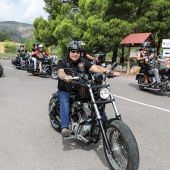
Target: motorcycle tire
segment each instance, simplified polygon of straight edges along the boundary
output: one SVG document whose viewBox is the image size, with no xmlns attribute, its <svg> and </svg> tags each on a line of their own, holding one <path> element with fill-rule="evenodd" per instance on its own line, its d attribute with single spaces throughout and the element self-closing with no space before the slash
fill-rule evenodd
<svg viewBox="0 0 170 170">
<path fill-rule="evenodd" d="M 0 63 L 0 77 L 2 77 L 4 70 L 3 71 L 3 67 Z"/>
<path fill-rule="evenodd" d="M 110 166 L 112 170 L 116 170 L 120 169 L 121 170 L 137 170 L 139 165 L 139 152 L 136 140 L 132 132 L 128 126 L 123 122 L 119 120 L 114 120 L 107 126 L 107 130 L 106 133 L 110 147 L 113 152 L 111 153 L 110 154 L 106 148 L 105 144 L 103 141 L 105 155 Z"/>
<path fill-rule="evenodd" d="M 54 130 L 58 131 L 56 132 L 61 132 L 61 128 L 60 117 L 59 113 L 60 107 L 58 98 L 56 95 L 52 97 L 49 103 L 49 107 L 48 110 L 49 114 L 50 122 Z"/>
<path fill-rule="evenodd" d="M 144 77 L 142 76 L 141 75 L 138 79 L 138 84 L 141 84 L 144 83 Z M 139 86 L 139 88 L 143 91 L 147 90 L 145 89 L 144 88 L 144 87 L 140 85 Z"/>
<path fill-rule="evenodd" d="M 57 67 L 53 67 L 52 71 L 51 72 L 52 78 L 54 79 L 58 79 Z"/>
</svg>

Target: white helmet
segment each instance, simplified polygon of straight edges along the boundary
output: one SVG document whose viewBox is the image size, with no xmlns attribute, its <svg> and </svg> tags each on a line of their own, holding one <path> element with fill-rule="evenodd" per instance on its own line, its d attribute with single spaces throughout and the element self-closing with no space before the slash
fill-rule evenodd
<svg viewBox="0 0 170 170">
<path fill-rule="evenodd" d="M 43 48 L 45 47 L 41 44 L 37 47 L 39 48 Z"/>
</svg>

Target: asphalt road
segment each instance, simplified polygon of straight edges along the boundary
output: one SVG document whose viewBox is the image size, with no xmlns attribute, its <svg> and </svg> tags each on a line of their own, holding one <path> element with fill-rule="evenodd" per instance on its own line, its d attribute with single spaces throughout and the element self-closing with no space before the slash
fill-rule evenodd
<svg viewBox="0 0 170 170">
<path fill-rule="evenodd" d="M 87 146 L 79 141 L 71 140 L 64 143 L 62 141 L 61 135 L 53 130 L 50 124 L 48 116 L 48 103 L 53 92 L 57 91 L 57 81 L 51 78 L 35 77 L 25 71 L 16 70 L 9 61 L 0 61 L 4 67 L 4 76 L 0 78 L 0 170 L 84 170 L 108 170 L 109 168 L 103 152 L 103 148 L 101 143 Z M 163 94 L 140 91 L 137 85 L 137 82 L 134 77 L 121 76 L 121 77 L 109 80 L 112 91 L 115 96 L 117 107 L 122 116 L 123 121 L 130 127 L 136 138 L 138 144 L 140 155 L 140 165 L 139 170 L 170 170 L 170 114 L 170 93 Z M 114 117 L 114 112 L 111 105 L 108 105 L 106 110 L 109 118 Z"/>
</svg>

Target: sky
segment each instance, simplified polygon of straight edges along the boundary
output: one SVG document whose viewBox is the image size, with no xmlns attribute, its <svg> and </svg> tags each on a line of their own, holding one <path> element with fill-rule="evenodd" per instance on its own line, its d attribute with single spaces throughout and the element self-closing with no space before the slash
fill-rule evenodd
<svg viewBox="0 0 170 170">
<path fill-rule="evenodd" d="M 34 20 L 39 17 L 41 16 L 45 19 L 49 18 L 48 17 L 48 13 L 45 12 L 43 8 L 45 6 L 45 2 L 42 0 L 0 0 L 0 22 L 5 21 L 15 21 L 24 23 L 33 24 Z"/>
</svg>

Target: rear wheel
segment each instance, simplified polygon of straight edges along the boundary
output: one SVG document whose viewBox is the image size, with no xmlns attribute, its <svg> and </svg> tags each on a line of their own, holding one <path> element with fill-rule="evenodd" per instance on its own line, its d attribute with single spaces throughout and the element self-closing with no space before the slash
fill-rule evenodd
<svg viewBox="0 0 170 170">
<path fill-rule="evenodd" d="M 3 71 L 3 67 L 0 63 L 0 77 L 2 77 L 4 70 Z"/>
<path fill-rule="evenodd" d="M 59 131 L 57 132 L 61 132 L 61 128 L 60 117 L 59 113 L 60 109 L 60 106 L 58 97 L 56 95 L 52 97 L 49 103 L 49 109 L 48 107 L 49 114 L 50 122 L 54 130 Z"/>
<path fill-rule="evenodd" d="M 144 82 L 144 76 L 140 76 L 138 79 L 138 84 L 143 84 Z M 139 88 L 144 91 L 145 90 L 143 86 L 139 85 Z"/>
<path fill-rule="evenodd" d="M 129 127 L 126 124 L 119 120 L 114 120 L 116 121 L 112 121 L 107 127 L 106 136 L 107 134 L 108 141 L 112 151 L 110 154 L 106 148 L 105 143 L 104 144 L 104 149 L 107 160 L 112 170 L 137 170 L 139 165 L 139 153 L 137 143 L 133 134 Z"/>
</svg>

